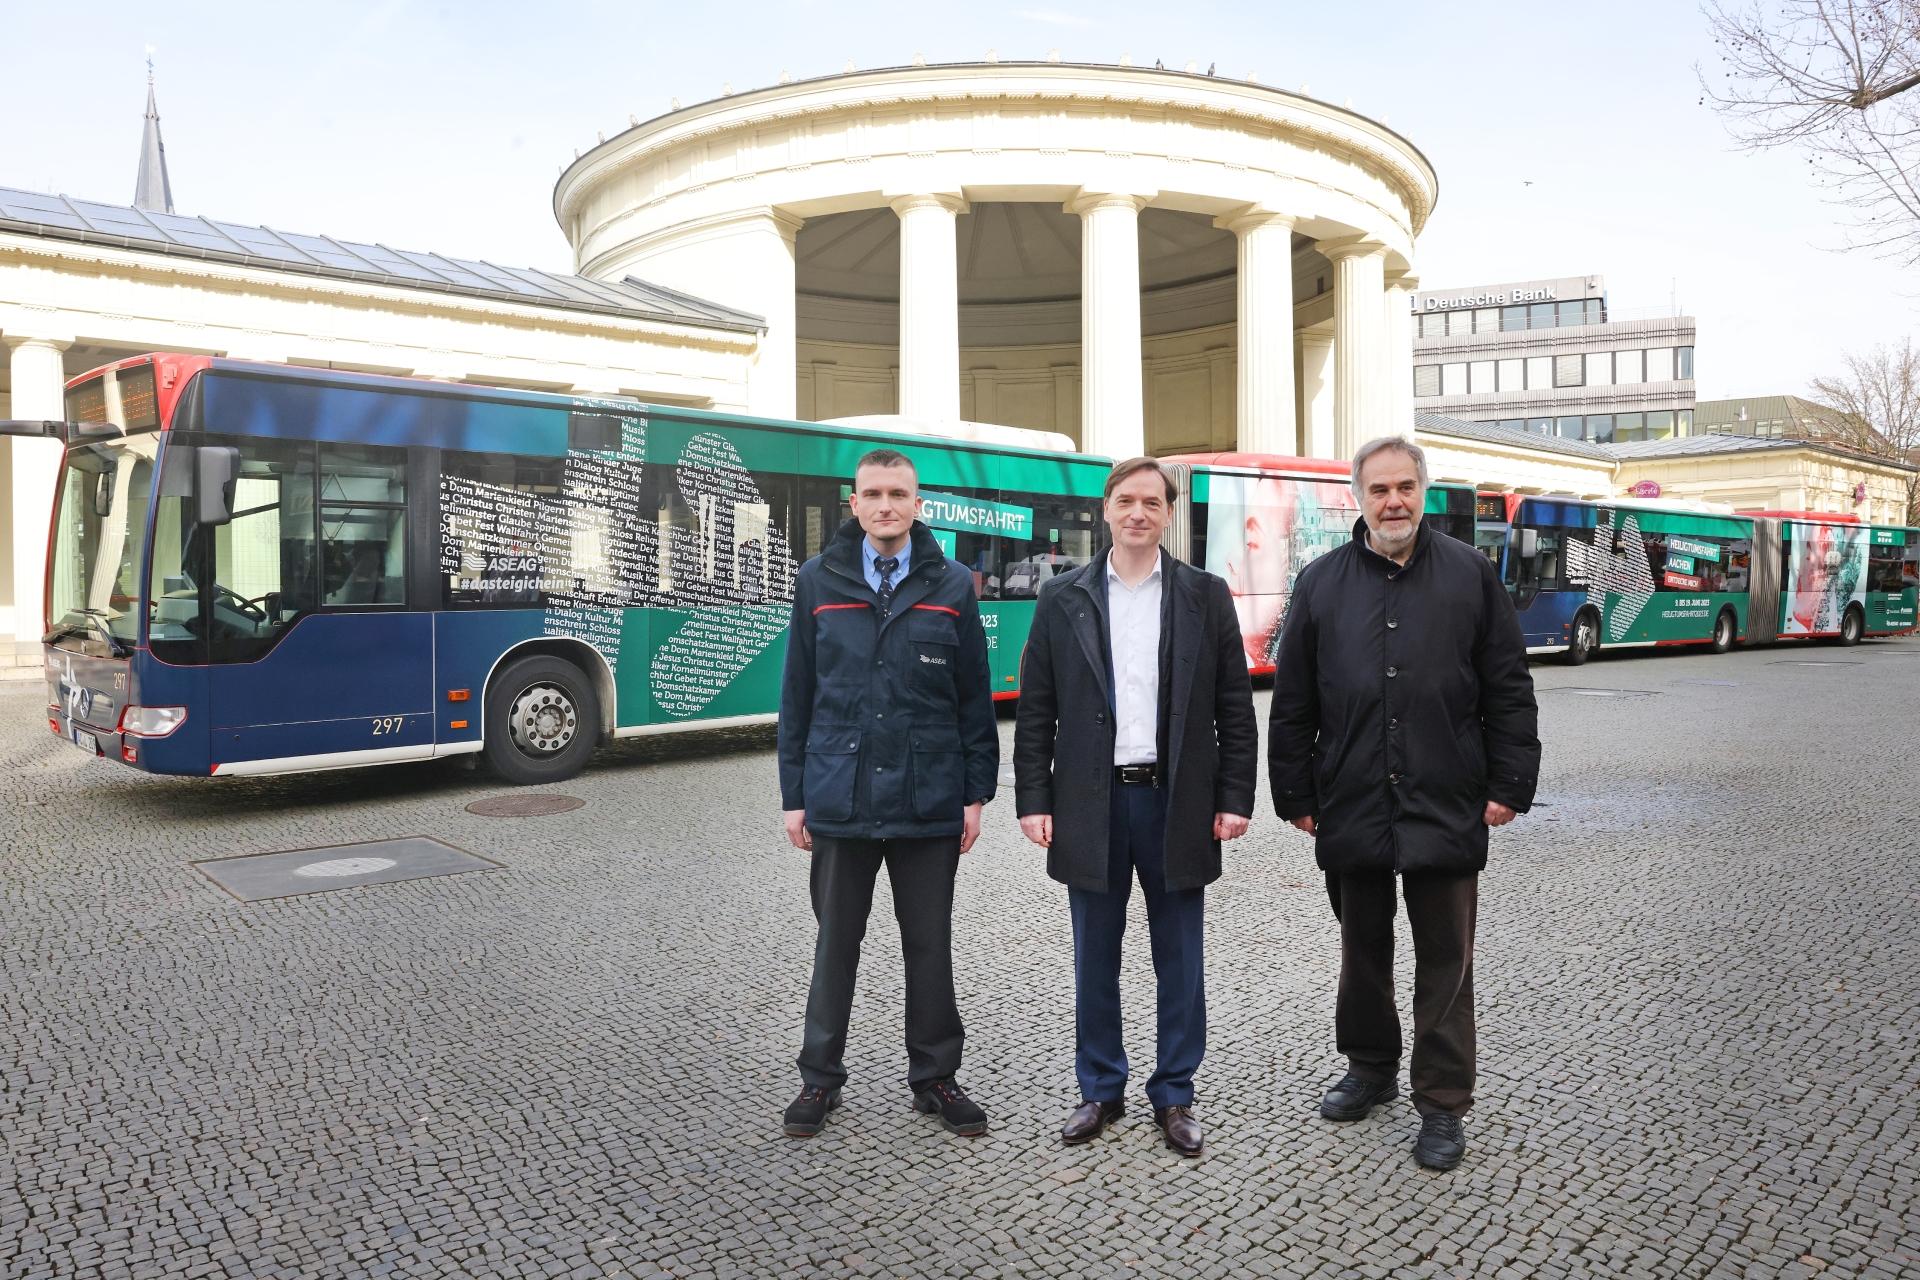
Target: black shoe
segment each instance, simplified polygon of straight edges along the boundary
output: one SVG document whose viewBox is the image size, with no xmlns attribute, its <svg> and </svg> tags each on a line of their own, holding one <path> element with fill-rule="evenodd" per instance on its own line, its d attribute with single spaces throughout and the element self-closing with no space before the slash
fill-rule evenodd
<svg viewBox="0 0 1920 1280">
<path fill-rule="evenodd" d="M 840 1091 L 809 1085 L 803 1087 L 792 1103 L 786 1108 L 783 1119 L 783 1131 L 789 1137 L 808 1137 L 817 1134 L 824 1126 L 828 1113 L 840 1105 Z"/>
<path fill-rule="evenodd" d="M 1124 1116 L 1126 1112 L 1124 1101 L 1102 1102 L 1083 1101 L 1070 1115 L 1061 1133 L 1062 1141 L 1069 1145 L 1079 1145 L 1090 1141 L 1099 1136 L 1104 1129 Z"/>
<path fill-rule="evenodd" d="M 1462 1120 L 1458 1117 L 1441 1112 L 1425 1115 L 1414 1149 L 1416 1161 L 1423 1167 L 1438 1170 L 1450 1170 L 1457 1166 L 1463 1158 L 1466 1148 Z"/>
<path fill-rule="evenodd" d="M 1156 1108 L 1154 1114 L 1156 1124 L 1162 1129 L 1166 1145 L 1181 1156 L 1191 1158 L 1201 1155 L 1203 1141 L 1201 1127 L 1187 1106 L 1172 1106 L 1164 1108 Z"/>
<path fill-rule="evenodd" d="M 943 1126 L 949 1131 L 962 1136 L 977 1136 L 988 1132 L 988 1118 L 984 1110 L 971 1100 L 963 1089 L 953 1080 L 937 1081 L 915 1093 L 913 1109 L 924 1114 L 937 1114 Z"/>
<path fill-rule="evenodd" d="M 1393 1100 L 1398 1096 L 1397 1083 L 1392 1079 L 1377 1082 L 1364 1080 L 1349 1072 L 1322 1098 L 1319 1112 L 1322 1118 L 1337 1121 L 1351 1121 L 1364 1119 L 1375 1106 Z"/>
</svg>

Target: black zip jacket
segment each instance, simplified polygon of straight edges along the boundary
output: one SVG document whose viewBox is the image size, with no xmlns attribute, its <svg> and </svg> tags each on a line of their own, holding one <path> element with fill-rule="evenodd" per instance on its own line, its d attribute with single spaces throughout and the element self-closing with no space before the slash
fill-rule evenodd
<svg viewBox="0 0 1920 1280">
<path fill-rule="evenodd" d="M 1490 798 L 1524 813 L 1533 801 L 1540 758 L 1534 690 L 1514 608 L 1488 559 L 1462 542 L 1421 529 L 1412 556 L 1403 568 L 1367 547 L 1365 520 L 1356 522 L 1353 540 L 1307 565 L 1295 583 L 1279 646 L 1270 716 L 1269 767 L 1275 810 L 1283 819 L 1316 818 L 1316 861 L 1324 871 L 1477 872 L 1485 866 L 1489 844 L 1483 809 Z"/>
<path fill-rule="evenodd" d="M 886 617 L 863 572 L 860 525 L 848 519 L 822 553 L 798 571 L 788 639 L 778 731 L 778 758 L 783 810 L 804 809 L 809 831 L 834 837 L 913 838 L 962 834 L 964 805 L 993 799 L 1000 756 L 985 638 L 970 571 L 945 555 L 923 522 L 912 524 L 909 573 L 897 586 Z"/>
</svg>

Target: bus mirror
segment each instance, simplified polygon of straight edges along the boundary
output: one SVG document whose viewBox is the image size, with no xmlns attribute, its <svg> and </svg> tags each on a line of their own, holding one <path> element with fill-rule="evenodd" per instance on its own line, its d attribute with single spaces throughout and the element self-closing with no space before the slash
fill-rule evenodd
<svg viewBox="0 0 1920 1280">
<path fill-rule="evenodd" d="M 201 446 L 195 453 L 195 486 L 196 520 L 203 525 L 224 525 L 233 518 L 235 488 L 239 470 L 239 450 L 233 447 Z"/>
<path fill-rule="evenodd" d="M 1524 528 L 1518 531 L 1518 543 L 1519 555 L 1522 560 L 1531 561 L 1538 552 L 1538 531 L 1528 528 Z"/>
<path fill-rule="evenodd" d="M 92 507 L 95 516 L 101 518 L 109 516 L 112 512 L 117 469 L 111 467 L 96 476 L 93 488 Z"/>
</svg>

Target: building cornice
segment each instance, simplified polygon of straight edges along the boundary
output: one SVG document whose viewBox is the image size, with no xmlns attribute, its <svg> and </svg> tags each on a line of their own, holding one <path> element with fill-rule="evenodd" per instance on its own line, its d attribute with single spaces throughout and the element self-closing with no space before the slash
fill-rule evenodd
<svg viewBox="0 0 1920 1280">
<path fill-rule="evenodd" d="M 1409 233 L 1417 237 L 1438 202 L 1438 178 L 1427 158 L 1406 137 L 1358 113 L 1286 91 L 1252 83 L 1159 70 L 1070 63 L 961 63 L 937 66 L 879 69 L 780 85 L 701 103 L 640 123 L 580 155 L 557 179 L 552 202 L 555 217 L 565 233 L 585 196 L 621 172 L 673 149 L 719 136 L 837 114 L 991 101 L 1067 108 L 1079 103 L 1173 112 L 1214 120 L 1243 131 L 1251 124 L 1295 137 L 1370 168 L 1400 194 L 1410 215 Z"/>
</svg>

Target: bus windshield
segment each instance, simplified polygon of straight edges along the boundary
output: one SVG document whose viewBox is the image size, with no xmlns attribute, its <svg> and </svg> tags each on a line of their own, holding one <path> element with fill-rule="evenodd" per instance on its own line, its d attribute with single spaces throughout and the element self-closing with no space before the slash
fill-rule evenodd
<svg viewBox="0 0 1920 1280">
<path fill-rule="evenodd" d="M 49 609 L 49 642 L 120 657 L 140 639 L 137 608 L 153 474 L 160 436 L 148 434 L 115 441 L 74 447 L 66 455 L 55 516 Z"/>
</svg>

